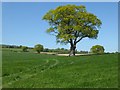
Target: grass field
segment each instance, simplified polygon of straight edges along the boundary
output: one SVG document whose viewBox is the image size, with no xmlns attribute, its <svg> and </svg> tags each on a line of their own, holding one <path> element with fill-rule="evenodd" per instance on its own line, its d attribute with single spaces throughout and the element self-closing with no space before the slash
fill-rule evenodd
<svg viewBox="0 0 120 90">
<path fill-rule="evenodd" d="M 118 55 L 116 54 L 93 55 L 91 56 L 78 56 L 74 57 L 58 56 L 53 55 L 37 54 L 30 52 L 15 52 L 8 50 L 3 50 L 3 56 L 2 65 L 3 63 L 2 71 L 3 83 L 2 81 L 3 88 L 114 88 L 118 87 Z"/>
</svg>

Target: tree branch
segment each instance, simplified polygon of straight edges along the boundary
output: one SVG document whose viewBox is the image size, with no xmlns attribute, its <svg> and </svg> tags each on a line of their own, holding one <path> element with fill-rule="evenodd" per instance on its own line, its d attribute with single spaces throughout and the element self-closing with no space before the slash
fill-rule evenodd
<svg viewBox="0 0 120 90">
<path fill-rule="evenodd" d="M 75 31 L 75 35 L 74 44 L 76 44 L 76 41 L 78 37 L 77 33 L 79 32 Z"/>
<path fill-rule="evenodd" d="M 71 38 L 70 41 L 71 47 L 73 44 L 73 40 Z"/>
<path fill-rule="evenodd" d="M 70 40 L 68 40 L 66 41 L 70 43 Z"/>
<path fill-rule="evenodd" d="M 80 39 L 75 42 L 76 43 L 77 43 L 82 40 L 82 39 L 86 37 L 87 36 L 82 36 Z"/>
</svg>

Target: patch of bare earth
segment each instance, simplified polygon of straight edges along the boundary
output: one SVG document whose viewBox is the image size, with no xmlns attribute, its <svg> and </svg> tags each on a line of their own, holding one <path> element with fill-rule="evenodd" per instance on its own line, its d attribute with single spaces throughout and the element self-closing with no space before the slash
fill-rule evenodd
<svg viewBox="0 0 120 90">
<path fill-rule="evenodd" d="M 52 52 L 41 52 L 41 54 L 48 54 L 61 56 L 69 56 L 69 54 L 59 54 Z M 90 55 L 88 54 L 74 54 L 77 56 L 86 55 Z"/>
</svg>

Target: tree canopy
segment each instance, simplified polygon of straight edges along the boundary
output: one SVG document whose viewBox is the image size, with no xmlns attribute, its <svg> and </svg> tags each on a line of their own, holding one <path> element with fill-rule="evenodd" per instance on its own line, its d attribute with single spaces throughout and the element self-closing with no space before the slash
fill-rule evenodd
<svg viewBox="0 0 120 90">
<path fill-rule="evenodd" d="M 98 35 L 99 29 L 102 23 L 98 18 L 94 14 L 87 12 L 86 7 L 82 5 L 81 6 L 71 5 L 68 5 L 64 6 L 60 6 L 55 9 L 53 9 L 49 11 L 44 15 L 43 20 L 47 20 L 50 25 L 50 28 L 47 29 L 47 32 L 50 33 L 54 34 L 56 37 L 57 42 L 60 43 L 70 43 L 71 47 L 70 49 L 74 51 L 76 51 L 74 49 L 76 48 L 76 44 L 84 38 L 86 37 L 91 38 L 92 38 L 96 39 Z M 75 54 L 74 52 L 72 53 Z"/>
<path fill-rule="evenodd" d="M 92 46 L 91 51 L 90 49 L 91 52 L 96 54 L 100 54 L 104 53 L 104 49 L 105 50 L 103 46 L 99 45 L 94 45 L 96 46 Z"/>
<path fill-rule="evenodd" d="M 42 51 L 43 51 L 43 45 L 39 44 L 38 44 L 34 46 L 34 50 L 38 51 L 36 52 L 39 53 Z"/>
<path fill-rule="evenodd" d="M 23 46 L 21 47 L 23 52 L 27 52 L 28 47 L 27 46 Z"/>
</svg>

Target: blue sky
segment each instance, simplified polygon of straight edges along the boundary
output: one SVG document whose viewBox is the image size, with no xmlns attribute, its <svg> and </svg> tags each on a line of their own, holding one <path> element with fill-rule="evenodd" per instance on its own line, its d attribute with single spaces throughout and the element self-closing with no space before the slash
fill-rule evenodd
<svg viewBox="0 0 120 90">
<path fill-rule="evenodd" d="M 60 5 L 72 4 L 79 5 L 85 5 L 87 9 L 87 11 L 92 13 L 96 15 L 102 22 L 102 25 L 98 35 L 98 38 L 96 39 L 92 39 L 86 38 L 79 42 L 77 46 L 77 50 L 84 50 L 89 51 L 92 46 L 97 44 L 105 46 L 104 47 L 106 52 L 113 52 L 118 51 L 118 3 L 116 2 L 108 3 L 102 2 L 104 3 L 97 2 L 99 3 L 87 2 L 73 2 L 75 3 L 69 2 L 47 2 L 35 2 L 37 3 L 30 2 L 22 3 L 18 2 L 14 3 L 10 2 L 4 2 L 2 5 L 2 42 L 3 44 L 20 45 L 24 45 L 33 47 L 36 44 L 40 44 L 44 45 L 45 48 L 56 48 L 60 47 L 61 48 L 65 48 L 69 49 L 69 43 L 68 45 L 64 45 L 56 44 L 56 40 L 55 36 L 50 35 L 46 33 L 46 29 L 49 28 L 49 24 L 45 21 L 42 20 L 42 18 L 48 10 L 53 9 Z"/>
</svg>

